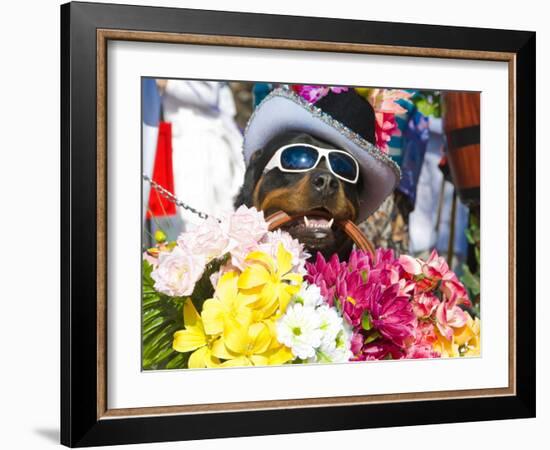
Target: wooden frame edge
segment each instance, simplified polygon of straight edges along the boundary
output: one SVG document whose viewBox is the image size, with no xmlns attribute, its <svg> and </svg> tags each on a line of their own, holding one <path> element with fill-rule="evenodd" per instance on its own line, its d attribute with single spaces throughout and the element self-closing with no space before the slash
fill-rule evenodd
<svg viewBox="0 0 550 450">
<path fill-rule="evenodd" d="M 509 330 L 509 337 L 508 341 L 509 349 L 509 385 L 513 390 L 513 395 L 517 395 L 516 364 L 517 355 L 516 338 L 517 329 L 516 320 L 516 303 L 517 299 L 516 286 L 517 269 L 516 264 L 516 202 L 517 204 L 516 179 L 516 96 L 516 56 L 514 54 L 508 62 L 509 112 L 508 134 L 509 144 L 509 156 L 508 179 L 509 184 L 508 193 L 508 225 L 509 229 L 508 244 L 509 253 L 508 270 L 509 278 L 508 282 Z M 513 321 L 510 317 L 514 317 Z"/>
<path fill-rule="evenodd" d="M 206 414 L 285 409 L 352 406 L 357 405 L 423 401 L 430 400 L 450 400 L 464 398 L 506 397 L 514 395 L 512 388 L 494 388 L 492 389 L 478 389 L 459 391 L 449 391 L 393 394 L 352 396 L 326 397 L 295 399 L 239 402 L 189 405 L 107 409 L 99 419 L 111 419 L 131 417 L 157 416 L 164 415 L 186 415 L 199 413 Z"/>
<path fill-rule="evenodd" d="M 126 417 L 138 417 L 181 414 L 212 413 L 335 406 L 471 398 L 513 396 L 517 394 L 516 377 L 516 268 L 515 264 L 516 238 L 516 185 L 515 172 L 516 144 L 515 139 L 516 115 L 516 53 L 398 46 L 317 41 L 301 41 L 286 39 L 256 38 L 230 36 L 121 30 L 98 28 L 96 32 L 97 42 L 97 168 L 97 258 L 98 262 L 97 283 L 98 296 L 97 301 L 97 420 L 108 420 Z M 504 388 L 477 389 L 450 391 L 296 399 L 189 405 L 157 406 L 133 408 L 107 409 L 107 366 L 106 362 L 107 340 L 106 332 L 107 324 L 106 290 L 107 256 L 106 250 L 107 232 L 106 228 L 107 196 L 106 182 L 107 160 L 107 70 L 106 61 L 108 40 L 172 43 L 313 51 L 376 54 L 382 55 L 499 61 L 508 63 L 509 77 L 509 226 L 508 246 L 512 251 L 509 263 L 509 386 Z"/>
<path fill-rule="evenodd" d="M 102 33 L 97 33 L 97 62 L 96 77 L 97 89 L 97 157 L 97 184 L 96 188 L 97 196 L 97 298 L 97 413 L 98 419 L 105 415 L 107 410 L 107 364 L 106 360 L 107 344 L 107 225 L 106 221 L 107 207 L 107 76 L 107 66 L 106 62 L 107 52 L 107 40 L 103 38 Z"/>
<path fill-rule="evenodd" d="M 260 38 L 220 35 L 213 35 L 186 33 L 173 33 L 110 29 L 101 28 L 97 30 L 98 41 L 119 40 L 145 42 L 174 43 L 200 45 L 227 46 L 286 50 L 317 51 L 374 54 L 397 56 L 422 57 L 500 61 L 509 61 L 515 57 L 514 53 L 504 52 L 418 47 L 333 42 L 323 41 L 301 41 L 289 39 Z"/>
</svg>

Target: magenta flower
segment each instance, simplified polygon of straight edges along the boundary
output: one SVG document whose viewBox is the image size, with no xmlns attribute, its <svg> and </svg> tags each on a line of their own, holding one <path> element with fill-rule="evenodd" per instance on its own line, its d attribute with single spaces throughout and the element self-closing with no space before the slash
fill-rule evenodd
<svg viewBox="0 0 550 450">
<path fill-rule="evenodd" d="M 417 324 L 417 320 L 408 296 L 399 294 L 399 285 L 395 284 L 387 288 L 383 288 L 379 285 L 372 286 L 370 292 L 367 294 L 369 302 L 369 310 L 373 326 L 379 331 L 381 335 L 401 347 L 405 346 L 406 340 L 414 336 L 414 330 Z"/>
<path fill-rule="evenodd" d="M 394 359 L 401 359 L 405 356 L 403 350 L 390 341 L 380 339 L 366 345 L 364 347 L 361 354 L 355 358 L 356 360 L 365 361 L 373 360 Z"/>
<path fill-rule="evenodd" d="M 338 94 L 339 94 L 343 92 L 347 92 L 349 89 L 348 87 L 336 86 L 331 86 L 330 89 L 333 93 Z"/>
<path fill-rule="evenodd" d="M 292 90 L 300 96 L 310 103 L 315 103 L 320 99 L 328 94 L 329 88 L 325 86 L 309 85 L 292 85 Z"/>
<path fill-rule="evenodd" d="M 402 267 L 399 261 L 395 258 L 393 250 L 379 248 L 376 252 L 374 261 L 370 275 L 372 281 L 375 281 L 384 286 L 390 286 L 394 284 L 398 284 L 400 294 L 409 295 L 415 290 L 415 282 L 410 279 L 407 275 L 407 273 Z"/>
<path fill-rule="evenodd" d="M 347 263 L 347 269 L 350 271 L 365 271 L 369 272 L 373 265 L 370 254 L 366 252 L 355 250 L 351 252 L 349 259 Z"/>
<path fill-rule="evenodd" d="M 350 272 L 345 269 L 337 280 L 336 289 L 336 294 L 342 314 L 348 323 L 355 327 L 360 327 L 362 317 L 368 305 L 367 291 L 364 277 L 361 272 L 355 271 Z"/>
<path fill-rule="evenodd" d="M 316 284 L 320 289 L 322 295 L 330 306 L 334 306 L 334 301 L 337 297 L 336 290 L 336 284 L 339 276 L 343 269 L 342 264 L 339 260 L 338 256 L 335 253 L 328 262 L 325 259 L 321 253 L 317 253 L 317 255 L 315 263 L 306 263 L 307 274 L 304 279 L 311 284 Z"/>
<path fill-rule="evenodd" d="M 455 330 L 466 323 L 466 314 L 459 305 L 470 304 L 465 289 L 444 259 L 434 252 L 427 261 L 407 256 L 396 257 L 392 250 L 378 249 L 374 256 L 360 250 L 351 252 L 348 261 L 340 261 L 336 255 L 328 261 L 319 253 L 314 263 L 306 263 L 306 281 L 318 285 L 328 304 L 336 306 L 347 323 L 353 327 L 352 350 L 354 360 L 413 358 L 435 358 L 441 355 L 432 349 L 437 341 L 436 328 L 442 336 L 451 337 Z"/>
<path fill-rule="evenodd" d="M 353 331 L 352 337 L 350 342 L 351 344 L 350 349 L 353 354 L 353 355 L 360 356 L 364 343 L 364 337 L 359 331 L 355 331 L 354 333 Z"/>
<path fill-rule="evenodd" d="M 310 103 L 315 103 L 319 100 L 324 97 L 330 92 L 337 94 L 348 91 L 349 88 L 345 87 L 335 86 L 306 85 L 292 85 L 291 87 L 293 91 Z"/>
</svg>

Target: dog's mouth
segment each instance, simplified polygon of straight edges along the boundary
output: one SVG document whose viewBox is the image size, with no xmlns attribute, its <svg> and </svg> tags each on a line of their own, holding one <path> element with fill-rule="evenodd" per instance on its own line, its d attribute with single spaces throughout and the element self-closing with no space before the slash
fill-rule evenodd
<svg viewBox="0 0 550 450">
<path fill-rule="evenodd" d="M 335 225 L 335 220 L 327 210 L 314 210 L 304 214 L 303 216 L 299 216 L 295 221 L 285 227 L 288 232 L 302 243 L 311 251 L 322 251 L 331 248 L 335 245 L 339 231 Z"/>
</svg>

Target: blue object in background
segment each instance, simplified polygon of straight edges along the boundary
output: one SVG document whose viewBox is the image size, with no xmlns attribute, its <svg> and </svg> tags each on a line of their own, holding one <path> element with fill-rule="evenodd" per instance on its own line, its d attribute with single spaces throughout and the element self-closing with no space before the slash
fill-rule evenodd
<svg viewBox="0 0 550 450">
<path fill-rule="evenodd" d="M 161 116 L 161 97 L 159 94 L 155 79 L 153 78 L 142 78 L 142 120 L 147 126 L 158 127 Z"/>
<path fill-rule="evenodd" d="M 261 101 L 270 93 L 273 87 L 271 83 L 265 83 L 259 82 L 254 84 L 252 94 L 253 92 L 253 107 L 256 108 Z"/>
<path fill-rule="evenodd" d="M 155 159 L 158 136 L 158 129 L 161 118 L 161 98 L 154 78 L 142 78 L 141 83 L 142 105 L 142 169 L 144 174 L 152 179 Z M 150 184 L 142 179 L 142 216 L 145 222 L 146 214 L 150 192 Z"/>
<path fill-rule="evenodd" d="M 416 196 L 417 186 L 426 152 L 427 144 L 429 139 L 428 118 L 423 115 L 415 107 L 410 111 L 406 128 L 402 132 L 402 145 L 401 166 L 402 176 L 399 186 L 399 190 L 408 198 L 413 210 L 416 202 Z"/>
<path fill-rule="evenodd" d="M 428 118 L 418 111 L 414 103 L 408 100 L 399 100 L 396 102 L 407 111 L 395 117 L 398 127 L 401 133 L 398 135 L 393 135 L 388 144 L 388 152 L 390 157 L 400 166 L 402 174 L 398 190 L 404 194 L 410 202 L 411 210 L 414 209 L 416 201 L 416 190 L 426 151 L 427 143 L 429 139 L 429 125 Z"/>
</svg>

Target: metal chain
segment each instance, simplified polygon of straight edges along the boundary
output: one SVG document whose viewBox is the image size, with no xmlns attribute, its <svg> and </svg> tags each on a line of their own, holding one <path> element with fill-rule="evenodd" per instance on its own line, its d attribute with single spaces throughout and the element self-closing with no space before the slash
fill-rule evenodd
<svg viewBox="0 0 550 450">
<path fill-rule="evenodd" d="M 209 215 L 196 209 L 180 200 L 169 191 L 162 186 L 157 183 L 144 173 L 143 175 L 143 179 L 151 184 L 152 187 L 162 196 L 173 203 L 177 206 L 182 208 L 196 215 L 202 219 L 208 219 Z"/>
</svg>

